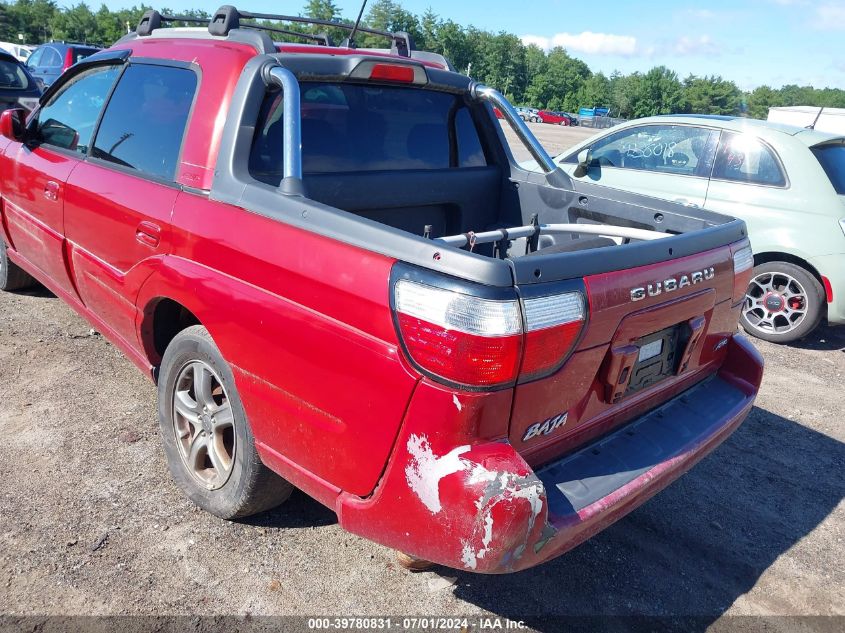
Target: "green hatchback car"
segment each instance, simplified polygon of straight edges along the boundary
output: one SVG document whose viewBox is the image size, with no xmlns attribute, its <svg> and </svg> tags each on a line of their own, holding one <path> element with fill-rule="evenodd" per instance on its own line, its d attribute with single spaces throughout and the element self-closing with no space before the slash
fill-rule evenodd
<svg viewBox="0 0 845 633">
<path fill-rule="evenodd" d="M 845 137 L 805 129 L 743 118 L 697 115 L 673 116 L 644 118 L 623 124 L 588 139 L 554 159 L 568 174 L 578 179 L 676 201 L 744 219 L 747 224 L 754 254 L 754 271 L 740 319 L 744 329 L 752 335 L 772 342 L 790 342 L 808 335 L 825 316 L 830 324 L 845 324 Z"/>
</svg>

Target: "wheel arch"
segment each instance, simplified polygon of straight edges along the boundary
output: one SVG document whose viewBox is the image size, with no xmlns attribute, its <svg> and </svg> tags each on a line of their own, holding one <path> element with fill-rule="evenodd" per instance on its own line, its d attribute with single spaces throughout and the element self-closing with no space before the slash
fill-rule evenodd
<svg viewBox="0 0 845 633">
<path fill-rule="evenodd" d="M 783 261 L 791 263 L 804 269 L 811 274 L 824 286 L 823 280 L 821 275 L 817 269 L 805 259 L 796 255 L 784 252 L 772 251 L 768 251 L 760 253 L 754 253 L 754 266 L 774 261 Z"/>
<path fill-rule="evenodd" d="M 202 323 L 193 310 L 178 300 L 165 296 L 158 296 L 148 302 L 143 309 L 139 331 L 141 344 L 144 352 L 152 366 L 156 368 L 154 374 L 157 379 L 157 369 L 161 363 L 165 350 L 178 333 L 193 325 L 201 325 Z"/>
</svg>

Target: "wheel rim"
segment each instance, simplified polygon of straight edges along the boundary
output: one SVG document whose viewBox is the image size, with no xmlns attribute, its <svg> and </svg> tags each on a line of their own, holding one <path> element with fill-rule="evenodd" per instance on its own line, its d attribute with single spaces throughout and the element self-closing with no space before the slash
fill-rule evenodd
<svg viewBox="0 0 845 633">
<path fill-rule="evenodd" d="M 775 272 L 767 272 L 755 276 L 751 281 L 747 290 L 743 312 L 745 319 L 754 329 L 767 334 L 786 334 L 793 331 L 803 323 L 807 314 L 807 294 L 803 286 L 793 277 L 785 273 Z"/>
<path fill-rule="evenodd" d="M 172 401 L 174 431 L 180 454 L 186 468 L 197 481 L 210 490 L 219 489 L 229 480 L 234 462 L 236 445 L 234 429 L 234 417 L 230 401 L 219 377 L 209 365 L 201 361 L 190 361 L 179 371 Z"/>
</svg>

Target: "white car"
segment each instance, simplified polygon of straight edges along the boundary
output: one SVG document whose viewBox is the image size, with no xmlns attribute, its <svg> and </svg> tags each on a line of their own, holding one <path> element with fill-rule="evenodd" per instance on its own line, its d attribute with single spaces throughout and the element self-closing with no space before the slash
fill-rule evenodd
<svg viewBox="0 0 845 633">
<path fill-rule="evenodd" d="M 33 47 L 7 42 L 0 42 L 0 48 L 14 56 L 20 61 L 25 63 L 33 51 Z"/>
<path fill-rule="evenodd" d="M 572 178 L 665 199 L 740 218 L 746 222 L 754 254 L 754 273 L 741 314 L 741 324 L 750 334 L 772 342 L 788 343 L 808 335 L 825 316 L 829 324 L 845 324 L 845 136 L 737 117 L 694 115 L 659 116 L 628 122 L 590 137 L 553 159 Z M 532 160 L 520 165 L 533 172 L 539 169 Z"/>
</svg>

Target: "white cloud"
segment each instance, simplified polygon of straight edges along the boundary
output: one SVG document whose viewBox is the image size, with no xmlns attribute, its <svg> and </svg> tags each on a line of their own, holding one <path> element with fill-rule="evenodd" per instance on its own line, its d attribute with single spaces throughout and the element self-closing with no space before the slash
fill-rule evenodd
<svg viewBox="0 0 845 633">
<path fill-rule="evenodd" d="M 637 40 L 634 36 L 599 33 L 595 33 L 588 30 L 578 34 L 560 33 L 547 37 L 532 35 L 526 35 L 521 38 L 526 45 L 533 44 L 547 50 L 557 46 L 562 46 L 569 51 L 597 55 L 609 55 L 632 56 L 640 54 Z"/>
<path fill-rule="evenodd" d="M 693 37 L 681 36 L 673 42 L 672 49 L 675 55 L 683 56 L 704 55 L 718 55 L 721 51 L 709 35 L 702 35 L 697 37 Z"/>
<path fill-rule="evenodd" d="M 703 20 L 708 20 L 716 18 L 716 13 L 710 10 L 706 9 L 690 9 L 686 12 L 689 17 L 696 19 Z"/>
<path fill-rule="evenodd" d="M 845 30 L 845 4 L 831 3 L 825 3 L 815 7 L 813 21 L 813 26 L 820 30 Z"/>
</svg>

